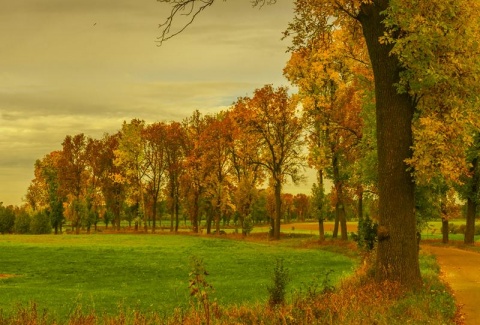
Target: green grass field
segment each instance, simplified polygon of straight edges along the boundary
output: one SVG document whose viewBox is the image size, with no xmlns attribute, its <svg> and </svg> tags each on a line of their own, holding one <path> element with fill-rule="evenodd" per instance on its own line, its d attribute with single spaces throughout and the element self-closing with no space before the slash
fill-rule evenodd
<svg viewBox="0 0 480 325">
<path fill-rule="evenodd" d="M 207 280 L 215 289 L 213 296 L 221 305 L 263 302 L 268 298 L 267 288 L 270 284 L 276 259 L 283 258 L 285 267 L 289 269 L 292 280 L 288 288 L 290 292 L 316 280 L 321 284 L 327 271 L 332 270 L 331 279 L 335 282 L 353 272 L 356 262 L 352 259 L 316 248 L 297 248 L 287 243 L 249 242 L 210 237 L 163 235 L 47 235 L 40 236 L 6 235 L 0 237 L 0 309 L 7 313 L 17 305 L 35 301 L 40 309 L 45 309 L 56 318 L 65 319 L 79 304 L 84 309 L 95 309 L 96 313 L 117 314 L 119 307 L 169 314 L 176 307 L 186 307 L 189 303 L 188 275 L 190 271 L 189 261 L 192 255 L 202 258 L 209 273 Z"/>
</svg>

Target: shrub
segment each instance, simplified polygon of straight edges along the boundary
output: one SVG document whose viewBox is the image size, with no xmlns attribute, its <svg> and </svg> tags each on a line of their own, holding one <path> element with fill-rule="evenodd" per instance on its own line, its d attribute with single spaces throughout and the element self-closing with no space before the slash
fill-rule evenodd
<svg viewBox="0 0 480 325">
<path fill-rule="evenodd" d="M 30 225 L 30 229 L 32 234 L 50 234 L 52 230 L 52 228 L 50 218 L 45 212 L 38 212 L 33 215 L 31 221 Z"/>
<path fill-rule="evenodd" d="M 251 215 L 249 215 L 244 218 L 243 225 L 242 233 L 245 235 L 249 235 L 253 229 L 254 227 L 253 219 L 252 219 Z"/>
<path fill-rule="evenodd" d="M 201 311 L 204 313 L 202 318 L 204 318 L 207 325 L 210 324 L 210 317 L 211 313 L 212 305 L 209 299 L 209 295 L 213 292 L 213 287 L 207 282 L 206 277 L 208 273 L 205 268 L 202 260 L 198 257 L 192 256 L 190 261 L 191 267 L 191 271 L 189 274 L 189 283 L 190 295 L 193 299 L 192 304 L 195 310 Z"/>
<path fill-rule="evenodd" d="M 453 234 L 465 234 L 466 225 L 465 224 L 457 225 L 453 223 L 449 223 L 449 232 Z M 480 235 L 480 225 L 475 225 L 475 235 Z"/>
<path fill-rule="evenodd" d="M 26 234 L 30 232 L 30 230 L 31 218 L 29 214 L 25 212 L 20 212 L 15 219 L 14 230 L 15 233 L 20 234 Z"/>
<path fill-rule="evenodd" d="M 282 305 L 285 303 L 286 287 L 290 279 L 289 278 L 288 269 L 285 268 L 283 264 L 283 259 L 276 259 L 276 265 L 274 269 L 273 278 L 273 282 L 272 286 L 268 287 L 267 289 L 269 293 L 269 300 L 268 302 L 270 307 L 274 307 L 278 305 Z"/>
<path fill-rule="evenodd" d="M 0 202 L 0 234 L 10 233 L 13 231 L 15 219 L 15 214 L 12 207 L 3 207 Z"/>
<path fill-rule="evenodd" d="M 371 219 L 367 216 L 364 218 L 360 218 L 358 226 L 358 234 L 352 233 L 353 240 L 357 242 L 359 248 L 370 250 L 374 248 L 375 243 L 377 239 L 377 232 L 378 224 Z"/>
</svg>

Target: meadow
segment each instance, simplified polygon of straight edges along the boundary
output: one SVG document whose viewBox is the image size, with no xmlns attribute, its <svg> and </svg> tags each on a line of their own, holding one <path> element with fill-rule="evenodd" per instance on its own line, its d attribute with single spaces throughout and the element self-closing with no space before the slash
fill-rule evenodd
<svg viewBox="0 0 480 325">
<path fill-rule="evenodd" d="M 174 235 L 94 234 L 90 235 L 0 235 L 0 309 L 7 314 L 19 304 L 25 305 L 34 300 L 40 310 L 46 309 L 55 319 L 67 319 L 79 305 L 85 310 L 94 310 L 98 314 L 117 314 L 120 308 L 125 308 L 168 315 L 176 308 L 188 309 L 190 300 L 189 284 L 190 260 L 193 255 L 202 259 L 209 274 L 206 279 L 214 288 L 212 298 L 223 306 L 233 305 L 264 304 L 268 298 L 267 288 L 272 282 L 273 269 L 277 259 L 282 259 L 290 275 L 291 281 L 286 289 L 290 293 L 313 283 L 328 280 L 333 284 L 353 273 L 357 264 L 356 259 L 306 245 L 299 239 L 274 243 L 253 241 L 235 240 L 217 237 Z"/>
</svg>

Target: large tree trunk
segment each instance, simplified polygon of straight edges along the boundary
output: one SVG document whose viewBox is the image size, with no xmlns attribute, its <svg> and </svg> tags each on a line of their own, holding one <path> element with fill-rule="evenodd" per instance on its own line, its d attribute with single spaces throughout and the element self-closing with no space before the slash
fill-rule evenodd
<svg viewBox="0 0 480 325">
<path fill-rule="evenodd" d="M 379 180 L 379 219 L 376 273 L 377 281 L 391 280 L 400 282 L 404 286 L 410 288 L 418 287 L 422 283 L 419 266 L 416 232 L 416 223 L 414 197 L 414 182 L 405 162 L 407 158 L 411 157 L 411 147 L 413 142 L 412 131 L 412 122 L 414 110 L 413 102 L 407 94 L 398 94 L 394 85 L 399 81 L 399 64 L 396 57 L 390 55 L 391 45 L 379 44 L 379 37 L 383 36 L 385 30 L 382 20 L 384 16 L 380 13 L 388 7 L 389 2 L 385 0 L 379 0 L 374 3 L 362 5 L 362 12 L 359 18 L 362 25 L 372 65 L 375 81 L 375 87 Z"/>
</svg>

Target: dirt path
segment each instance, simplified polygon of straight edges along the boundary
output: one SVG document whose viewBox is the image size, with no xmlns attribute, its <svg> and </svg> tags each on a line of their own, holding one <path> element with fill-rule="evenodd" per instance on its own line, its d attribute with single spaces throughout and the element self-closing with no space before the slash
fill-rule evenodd
<svg viewBox="0 0 480 325">
<path fill-rule="evenodd" d="M 465 325 L 476 325 L 480 324 L 480 309 L 478 305 L 480 301 L 480 254 L 454 248 L 447 247 L 425 246 L 423 249 L 436 255 L 439 264 L 446 277 L 446 280 L 454 291 L 457 302 L 461 307 L 462 311 L 465 315 Z"/>
</svg>

